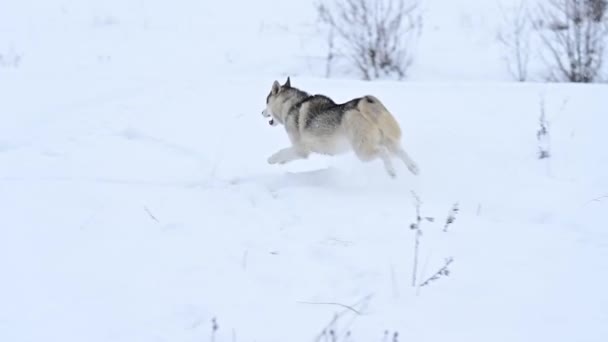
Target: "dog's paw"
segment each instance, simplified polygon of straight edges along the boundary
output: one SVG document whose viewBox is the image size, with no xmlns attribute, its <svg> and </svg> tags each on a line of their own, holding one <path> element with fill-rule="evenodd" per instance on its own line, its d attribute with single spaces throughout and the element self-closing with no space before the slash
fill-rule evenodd
<svg viewBox="0 0 608 342">
<path fill-rule="evenodd" d="M 388 176 L 392 179 L 396 179 L 397 175 L 395 169 L 394 169 L 391 167 L 385 167 L 385 170 Z"/>
<path fill-rule="evenodd" d="M 407 166 L 411 173 L 415 175 L 418 175 L 420 171 L 417 165 L 413 164 L 412 164 L 407 165 Z"/>
<path fill-rule="evenodd" d="M 274 154 L 268 158 L 267 161 L 268 163 L 272 165 L 277 164 L 282 164 L 282 160 L 279 158 L 281 157 L 276 154 Z"/>
</svg>

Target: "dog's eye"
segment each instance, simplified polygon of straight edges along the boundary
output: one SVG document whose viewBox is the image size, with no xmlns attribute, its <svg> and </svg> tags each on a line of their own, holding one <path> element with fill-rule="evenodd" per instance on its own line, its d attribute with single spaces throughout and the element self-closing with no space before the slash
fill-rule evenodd
<svg viewBox="0 0 608 342">
<path fill-rule="evenodd" d="M 268 104 L 270 99 L 271 93 L 269 93 L 267 97 L 266 102 Z"/>
</svg>

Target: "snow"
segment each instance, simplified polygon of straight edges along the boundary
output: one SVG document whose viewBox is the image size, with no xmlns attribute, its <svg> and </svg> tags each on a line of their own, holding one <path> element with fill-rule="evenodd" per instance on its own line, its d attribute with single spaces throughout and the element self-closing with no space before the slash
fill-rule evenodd
<svg viewBox="0 0 608 342">
<path fill-rule="evenodd" d="M 338 341 L 385 341 L 398 332 L 398 341 L 605 341 L 608 337 L 608 229 L 608 173 L 606 84 L 586 85 L 511 82 L 495 41 L 496 9 L 489 1 L 425 1 L 428 18 L 416 63 L 407 82 L 362 82 L 347 74 L 324 79 L 323 43 L 315 26 L 311 2 L 231 1 L 103 1 L 29 1 L 0 3 L 0 55 L 21 56 L 19 65 L 0 67 L 0 341 L 315 341 L 326 326 L 336 331 Z M 319 156 L 281 166 L 267 165 L 266 158 L 289 142 L 281 127 L 270 127 L 261 114 L 273 79 L 283 80 L 289 74 L 293 85 L 311 92 L 328 94 L 340 102 L 365 94 L 377 95 L 402 123 L 404 147 L 422 169 L 415 177 L 397 163 L 398 179 L 388 179 L 380 162 L 362 164 L 351 154 L 332 158 Z M 409 227 L 417 217 L 412 192 L 420 196 L 422 217 L 434 217 L 434 223 L 423 220 L 418 278 L 425 281 L 451 256 L 450 275 L 416 290 L 411 285 L 415 233 Z M 540 103 L 543 98 L 549 123 L 551 159 L 537 160 Z M 454 203 L 461 209 L 446 233 L 441 230 Z"/>
</svg>

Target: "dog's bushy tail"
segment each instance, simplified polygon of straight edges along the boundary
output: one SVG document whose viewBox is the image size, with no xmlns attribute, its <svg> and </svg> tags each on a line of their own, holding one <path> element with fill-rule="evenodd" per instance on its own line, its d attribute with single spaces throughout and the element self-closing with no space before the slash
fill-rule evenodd
<svg viewBox="0 0 608 342">
<path fill-rule="evenodd" d="M 399 125 L 395 118 L 377 98 L 370 95 L 365 96 L 359 101 L 358 108 L 360 112 L 366 119 L 375 124 L 382 133 L 385 139 L 387 139 L 389 143 L 396 143 L 400 141 L 402 132 Z"/>
</svg>

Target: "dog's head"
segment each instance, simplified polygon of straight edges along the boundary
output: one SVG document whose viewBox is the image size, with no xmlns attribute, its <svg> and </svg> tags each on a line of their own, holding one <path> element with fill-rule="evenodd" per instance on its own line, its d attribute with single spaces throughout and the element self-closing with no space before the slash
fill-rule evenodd
<svg viewBox="0 0 608 342">
<path fill-rule="evenodd" d="M 286 91 L 292 87 L 289 76 L 286 81 L 283 85 L 280 85 L 278 81 L 275 80 L 272 85 L 272 87 L 266 99 L 266 109 L 262 110 L 262 115 L 267 118 L 270 118 L 269 124 L 272 126 L 276 126 L 280 123 L 283 123 L 283 120 L 281 110 L 281 105 L 285 103 L 284 97 L 288 95 Z"/>
</svg>

